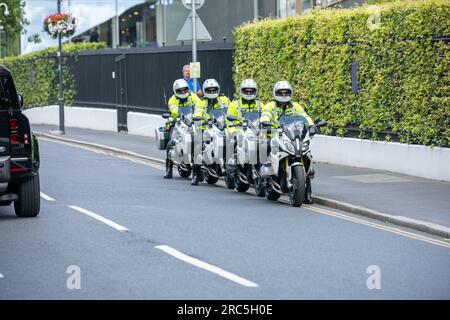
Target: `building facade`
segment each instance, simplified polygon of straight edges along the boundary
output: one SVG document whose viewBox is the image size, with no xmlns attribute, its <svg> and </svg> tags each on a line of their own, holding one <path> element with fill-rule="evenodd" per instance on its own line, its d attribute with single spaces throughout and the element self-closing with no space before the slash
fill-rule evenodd
<svg viewBox="0 0 450 320">
<path fill-rule="evenodd" d="M 177 41 L 177 37 L 190 13 L 183 5 L 181 0 L 147 0 L 128 9 L 119 16 L 119 42 L 115 40 L 116 21 L 114 17 L 89 29 L 73 37 L 71 41 L 105 41 L 109 47 L 115 48 L 140 47 L 156 47 L 186 45 L 190 43 Z M 233 32 L 235 27 L 255 19 L 274 17 L 281 18 L 310 12 L 314 8 L 322 8 L 332 6 L 348 7 L 365 1 L 361 0 L 206 0 L 204 4 L 197 12 L 200 19 L 203 23 L 211 36 L 213 44 L 226 43 L 234 43 Z"/>
</svg>

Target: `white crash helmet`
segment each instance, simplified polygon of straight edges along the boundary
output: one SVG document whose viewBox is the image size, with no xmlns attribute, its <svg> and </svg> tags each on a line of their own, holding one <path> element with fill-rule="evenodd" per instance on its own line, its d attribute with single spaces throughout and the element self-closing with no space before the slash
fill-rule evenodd
<svg viewBox="0 0 450 320">
<path fill-rule="evenodd" d="M 279 102 L 285 103 L 291 101 L 292 97 L 292 94 L 293 90 L 291 85 L 286 81 L 279 81 L 274 85 L 273 90 L 274 99 Z"/>
<path fill-rule="evenodd" d="M 213 79 L 207 79 L 203 84 L 203 95 L 208 99 L 215 99 L 219 96 L 220 90 L 220 86 L 217 80 Z"/>
<path fill-rule="evenodd" d="M 256 82 L 252 79 L 246 79 L 244 80 L 243 80 L 240 86 L 240 93 L 242 98 L 246 100 L 255 100 L 257 95 L 258 89 Z"/>
<path fill-rule="evenodd" d="M 189 86 L 186 80 L 182 79 L 178 79 L 174 82 L 173 87 L 173 91 L 175 95 L 176 96 L 181 99 L 187 99 L 189 95 Z"/>
</svg>

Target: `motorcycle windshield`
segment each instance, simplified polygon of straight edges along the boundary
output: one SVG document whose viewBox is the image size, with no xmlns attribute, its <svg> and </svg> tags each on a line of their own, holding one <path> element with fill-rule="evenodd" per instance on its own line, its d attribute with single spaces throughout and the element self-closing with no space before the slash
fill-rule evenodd
<svg viewBox="0 0 450 320">
<path fill-rule="evenodd" d="M 307 127 L 308 129 L 308 124 L 306 118 L 302 116 L 286 116 L 282 115 L 280 119 L 280 127 L 282 127 L 284 131 L 289 138 L 293 140 L 296 138 L 303 140 L 306 133 Z"/>
<path fill-rule="evenodd" d="M 248 126 L 248 127 L 253 129 L 257 131 L 259 130 L 260 120 L 260 113 L 258 112 L 247 112 L 244 116 L 244 120 L 247 120 Z"/>
<path fill-rule="evenodd" d="M 228 109 L 229 108 L 214 108 L 209 111 L 209 114 L 212 120 L 214 121 L 214 120 L 218 123 L 221 128 L 225 127 L 226 117 Z"/>
<path fill-rule="evenodd" d="M 186 123 L 186 125 L 190 126 L 192 123 L 194 109 L 192 106 L 188 106 L 186 107 L 179 107 L 178 110 L 178 114 L 180 119 Z"/>
</svg>

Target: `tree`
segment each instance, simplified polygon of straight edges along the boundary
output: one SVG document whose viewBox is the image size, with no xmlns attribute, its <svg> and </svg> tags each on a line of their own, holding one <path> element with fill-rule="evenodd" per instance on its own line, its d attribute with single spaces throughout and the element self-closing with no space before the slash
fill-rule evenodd
<svg viewBox="0 0 450 320">
<path fill-rule="evenodd" d="M 9 15 L 6 16 L 4 7 L 0 7 L 0 25 L 3 30 L 1 42 L 1 50 L 3 57 L 6 49 L 8 55 L 15 55 L 19 54 L 20 48 L 20 33 L 26 34 L 26 27 L 29 23 L 25 16 L 25 1 L 21 0 L 0 0 L 0 3 L 5 3 L 8 7 Z"/>
</svg>

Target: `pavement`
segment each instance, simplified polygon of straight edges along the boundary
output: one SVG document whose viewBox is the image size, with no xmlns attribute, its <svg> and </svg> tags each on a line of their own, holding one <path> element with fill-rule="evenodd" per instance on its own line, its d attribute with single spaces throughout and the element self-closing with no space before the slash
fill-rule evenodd
<svg viewBox="0 0 450 320">
<path fill-rule="evenodd" d="M 16 218 L 12 207 L 0 207 L 0 299 L 450 299 L 450 241 L 406 230 L 318 205 L 295 208 L 283 202 L 271 202 L 246 193 L 233 192 L 222 187 L 203 184 L 194 188 L 184 179 L 163 180 L 161 169 L 151 163 L 134 161 L 105 152 L 95 152 L 42 138 L 40 142 L 41 160 L 40 176 L 42 197 L 40 215 L 36 218 L 24 219 Z M 154 150 L 149 139 L 117 134 L 103 134 L 119 145 L 127 139 L 140 142 Z M 77 134 L 75 130 L 68 129 L 68 137 Z"/>
<path fill-rule="evenodd" d="M 313 193 L 318 203 L 359 214 L 443 236 L 449 238 L 450 230 L 450 182 L 430 180 L 385 171 L 336 165 L 324 163 L 315 163 L 316 176 L 313 182 Z M 164 159 L 165 155 L 163 151 L 157 150 L 155 140 L 147 137 L 111 132 L 74 128 L 66 128 L 66 133 L 63 137 L 112 147 L 133 152 L 150 157 Z M 33 131 L 46 133 L 59 128 L 55 126 L 41 125 L 32 125 Z"/>
</svg>

